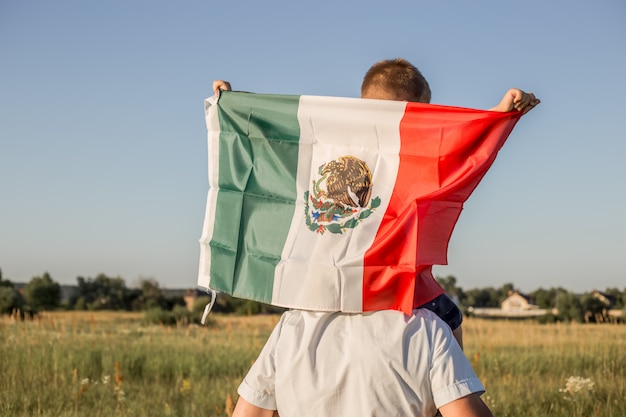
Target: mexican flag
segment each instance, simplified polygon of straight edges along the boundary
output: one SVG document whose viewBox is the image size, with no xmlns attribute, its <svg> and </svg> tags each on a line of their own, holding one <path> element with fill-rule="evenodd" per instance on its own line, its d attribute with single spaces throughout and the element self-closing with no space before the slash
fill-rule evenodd
<svg viewBox="0 0 626 417">
<path fill-rule="evenodd" d="M 271 95 L 227 91 L 205 101 L 208 142 L 209 188 L 202 236 L 198 286 L 282 307 L 323 311 L 361 312 L 393 308 L 410 314 L 416 295 L 434 290 L 415 279 L 436 264 L 446 264 L 448 242 L 464 203 L 489 168 L 520 116 L 519 112 L 504 113 L 418 103 L 331 97 Z"/>
</svg>

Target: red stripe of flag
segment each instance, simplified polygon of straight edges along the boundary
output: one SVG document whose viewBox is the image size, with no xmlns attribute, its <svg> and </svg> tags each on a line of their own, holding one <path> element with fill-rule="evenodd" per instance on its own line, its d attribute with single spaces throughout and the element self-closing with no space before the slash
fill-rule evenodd
<svg viewBox="0 0 626 417">
<path fill-rule="evenodd" d="M 432 276 L 431 266 L 435 264 L 447 264 L 447 251 L 448 243 L 464 202 L 479 183 L 521 115 L 520 113 L 500 113 L 451 107 L 433 106 L 416 103 L 408 103 L 400 125 L 400 163 L 396 181 L 389 205 L 374 241 L 364 258 L 363 295 L 363 311 L 386 309 L 397 309 L 409 313 L 413 308 L 431 300 L 444 292 Z"/>
</svg>

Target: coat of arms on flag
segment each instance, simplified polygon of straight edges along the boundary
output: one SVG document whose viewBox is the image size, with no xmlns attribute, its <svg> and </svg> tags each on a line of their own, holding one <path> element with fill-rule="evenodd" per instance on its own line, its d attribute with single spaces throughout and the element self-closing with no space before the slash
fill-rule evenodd
<svg viewBox="0 0 626 417">
<path fill-rule="evenodd" d="M 366 163 L 358 158 L 350 155 L 346 155 L 323 164 L 318 169 L 319 178 L 312 180 L 312 187 L 304 193 L 306 222 L 310 229 L 322 234 L 328 231 L 332 233 L 342 233 L 344 229 L 354 228 L 371 214 L 380 204 L 380 198 L 376 197 L 370 200 L 372 188 L 372 174 Z"/>
</svg>

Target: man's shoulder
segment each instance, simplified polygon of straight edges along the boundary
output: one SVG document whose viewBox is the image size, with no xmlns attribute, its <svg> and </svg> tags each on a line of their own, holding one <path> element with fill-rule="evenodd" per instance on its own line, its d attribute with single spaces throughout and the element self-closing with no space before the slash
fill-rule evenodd
<svg viewBox="0 0 626 417">
<path fill-rule="evenodd" d="M 281 319 L 281 326 L 292 327 L 297 327 L 301 329 L 314 328 L 319 332 L 338 331 L 345 329 L 351 329 L 351 331 L 370 331 L 379 329 L 393 339 L 395 334 L 399 337 L 420 332 L 431 334 L 441 328 L 449 330 L 448 326 L 433 312 L 424 308 L 414 309 L 411 315 L 395 310 L 384 310 L 361 313 L 329 312 L 298 310 L 286 311 Z"/>
</svg>

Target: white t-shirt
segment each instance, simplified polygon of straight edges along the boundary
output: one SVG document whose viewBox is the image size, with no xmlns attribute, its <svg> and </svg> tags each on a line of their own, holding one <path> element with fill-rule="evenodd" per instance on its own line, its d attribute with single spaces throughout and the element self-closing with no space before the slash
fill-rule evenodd
<svg viewBox="0 0 626 417">
<path fill-rule="evenodd" d="M 258 407 L 278 411 L 281 417 L 360 416 L 433 416 L 438 408 L 445 404 L 475 392 L 482 394 L 484 389 L 447 325 L 433 313 L 421 308 L 409 317 L 400 312 L 389 310 L 358 314 L 318 312 L 295 310 L 284 313 L 258 358 L 237 391 L 248 402 Z"/>
</svg>

